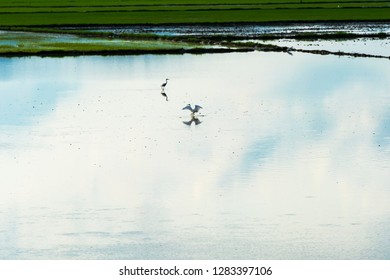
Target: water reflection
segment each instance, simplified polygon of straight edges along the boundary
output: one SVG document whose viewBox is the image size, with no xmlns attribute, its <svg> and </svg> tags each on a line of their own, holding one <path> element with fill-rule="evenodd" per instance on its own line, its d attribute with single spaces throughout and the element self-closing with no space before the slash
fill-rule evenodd
<svg viewBox="0 0 390 280">
<path fill-rule="evenodd" d="M 43 115 L 47 115 L 56 108 L 59 99 L 78 86 L 78 80 L 70 73 L 66 69 L 63 75 L 68 75 L 60 80 L 53 78 L 58 63 L 55 65 L 49 61 L 45 65 L 43 61 L 37 61 L 34 66 L 26 60 L 14 60 L 6 58 L 0 58 L 0 96 L 1 100 L 0 105 L 0 126 L 14 126 L 29 125 L 33 121 L 32 116 Z M 69 67 L 71 73 L 72 65 L 72 58 L 68 61 L 59 62 L 61 67 Z M 47 72 L 48 76 L 39 76 L 39 74 L 34 75 L 34 73 Z"/>
<path fill-rule="evenodd" d="M 160 93 L 164 98 L 165 96 L 166 101 L 168 101 L 168 97 L 166 93 L 165 94 L 165 89 L 162 89 Z"/>
<path fill-rule="evenodd" d="M 237 34 L 242 34 L 246 36 L 250 36 L 266 34 L 311 33 L 319 34 L 324 33 L 330 33 L 345 32 L 359 34 L 389 33 L 390 27 L 388 23 L 382 22 L 378 23 L 374 22 L 370 23 L 366 22 L 363 24 L 359 22 L 353 23 L 348 22 L 344 23 L 337 22 L 337 23 L 328 22 L 326 23 L 316 23 L 304 24 L 300 23 L 284 25 L 282 24 L 271 25 L 253 24 L 247 24 L 238 26 L 234 24 L 232 25 L 197 25 L 175 26 L 135 26 L 112 29 L 108 27 L 105 31 L 117 33 L 128 33 L 132 34 L 137 33 L 153 33 L 161 35 L 196 35 L 200 36 L 211 35 L 230 35 L 237 36 Z M 95 30 L 100 32 L 103 30 L 101 29 Z"/>
<path fill-rule="evenodd" d="M 183 121 L 184 124 L 188 126 L 191 126 L 193 122 L 196 125 L 198 125 L 202 123 L 202 121 L 200 121 L 198 117 L 193 114 L 191 114 L 191 119 L 188 121 Z"/>
<path fill-rule="evenodd" d="M 389 180 L 390 153 L 389 66 L 387 61 L 299 55 L 250 53 L 208 55 L 53 58 L 17 58 L 0 60 L 2 74 L 0 88 L 0 237 L 0 258 L 33 259 L 177 259 L 267 259 L 389 259 L 390 201 Z M 181 122 L 189 116 L 181 109 L 189 100 L 207 108 L 207 119 L 195 129 L 189 129 Z M 161 72 L 175 80 L 169 86 L 170 102 L 163 102 L 155 87 L 161 84 Z M 188 86 L 196 82 L 205 86 L 202 92 Z M 190 125 L 197 124 L 191 116 Z"/>
<path fill-rule="evenodd" d="M 315 50 L 324 50 L 334 52 L 340 52 L 361 54 L 382 56 L 389 57 L 390 53 L 389 49 L 390 41 L 389 39 L 374 39 L 360 38 L 362 39 L 346 40 L 319 40 L 315 41 L 311 40 L 304 40 L 284 39 L 267 41 L 257 40 L 248 40 L 254 42 L 258 42 L 266 44 L 272 44 L 283 47 L 288 47 L 292 49 Z M 291 52 L 286 53 L 292 54 Z"/>
</svg>

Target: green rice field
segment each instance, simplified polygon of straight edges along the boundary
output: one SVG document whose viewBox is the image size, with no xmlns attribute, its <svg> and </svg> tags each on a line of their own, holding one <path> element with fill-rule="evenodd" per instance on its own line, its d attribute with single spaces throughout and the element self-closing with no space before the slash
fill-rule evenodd
<svg viewBox="0 0 390 280">
<path fill-rule="evenodd" d="M 201 23 L 278 22 L 295 21 L 342 21 L 375 20 L 390 20 L 390 1 L 372 0 L 258 0 L 188 0 L 184 1 L 172 0 L 120 0 L 104 1 L 82 0 L 78 1 L 48 0 L 29 1 L 23 0 L 1 0 L 0 5 L 0 27 L 19 26 L 46 26 L 69 25 L 113 25 L 136 24 L 168 24 Z"/>
<path fill-rule="evenodd" d="M 243 50 L 259 48 L 259 46 L 252 46 L 232 44 L 223 46 L 222 44 L 227 38 L 214 38 L 213 42 L 204 41 L 200 38 L 170 38 L 141 34 L 141 38 L 133 34 L 121 35 L 106 33 L 93 33 L 81 30 L 83 26 L 94 26 L 176 24 L 254 23 L 297 22 L 328 21 L 390 21 L 390 0 L 187 0 L 183 1 L 175 0 L 82 0 L 78 1 L 50 0 L 29 1 L 25 0 L 0 0 L 0 29 L 5 30 L 0 32 L 0 55 L 33 55 L 92 54 L 105 52 L 111 54 L 154 52 L 171 53 L 194 52 L 208 52 L 227 51 L 226 47 Z M 73 30 L 60 28 L 75 26 Z M 309 36 L 320 36 L 317 34 L 309 34 Z M 274 45 L 271 49 L 279 51 Z"/>
</svg>

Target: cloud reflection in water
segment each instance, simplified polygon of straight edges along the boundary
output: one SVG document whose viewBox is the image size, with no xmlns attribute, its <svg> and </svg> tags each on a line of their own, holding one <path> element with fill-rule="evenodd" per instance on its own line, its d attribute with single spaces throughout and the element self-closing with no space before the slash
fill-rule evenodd
<svg viewBox="0 0 390 280">
<path fill-rule="evenodd" d="M 2 168 L 0 209 L 3 214 L 0 223 L 0 230 L 16 232 L 3 238 L 10 246 L 0 252 L 1 258 L 141 258 L 293 258 L 388 258 L 389 244 L 384 236 L 390 227 L 389 156 L 389 67 L 388 61 L 315 56 L 253 53 L 240 54 L 164 56 L 90 57 L 51 59 L 39 58 L 0 60 L 8 70 L 0 84 L 2 117 L 0 143 L 14 143 L 0 146 L 0 164 Z M 207 121 L 186 128 L 181 107 L 190 100 L 203 105 L 207 110 Z M 171 78 L 168 103 L 156 94 L 162 74 Z M 28 102 L 37 102 L 37 108 L 27 110 Z M 7 109 L 11 102 L 18 110 Z"/>
</svg>

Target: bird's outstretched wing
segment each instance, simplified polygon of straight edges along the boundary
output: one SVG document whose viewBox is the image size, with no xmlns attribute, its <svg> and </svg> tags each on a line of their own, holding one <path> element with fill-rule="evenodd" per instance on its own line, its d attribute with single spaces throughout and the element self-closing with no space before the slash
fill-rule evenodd
<svg viewBox="0 0 390 280">
<path fill-rule="evenodd" d="M 198 112 L 200 110 L 198 109 L 203 109 L 201 106 L 197 105 L 195 105 L 194 112 Z"/>
<path fill-rule="evenodd" d="M 182 109 L 183 110 L 188 110 L 192 111 L 191 105 L 189 104 Z"/>
</svg>

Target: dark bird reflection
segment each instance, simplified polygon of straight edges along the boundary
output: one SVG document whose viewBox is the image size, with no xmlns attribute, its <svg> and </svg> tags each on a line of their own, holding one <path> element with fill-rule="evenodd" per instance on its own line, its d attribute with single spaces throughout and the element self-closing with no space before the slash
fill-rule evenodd
<svg viewBox="0 0 390 280">
<path fill-rule="evenodd" d="M 193 115 L 191 115 L 191 119 L 188 121 L 183 121 L 184 124 L 190 126 L 193 124 L 191 123 L 195 123 L 195 125 L 198 125 L 202 123 L 198 118 L 199 117 L 197 117 Z"/>
<path fill-rule="evenodd" d="M 286 50 L 287 53 L 292 56 L 293 55 L 292 51 L 294 51 L 294 48 L 290 47 Z"/>
<path fill-rule="evenodd" d="M 161 95 L 165 97 L 166 99 L 166 101 L 168 101 L 168 97 L 167 94 L 166 94 L 164 89 L 161 90 Z"/>
</svg>

